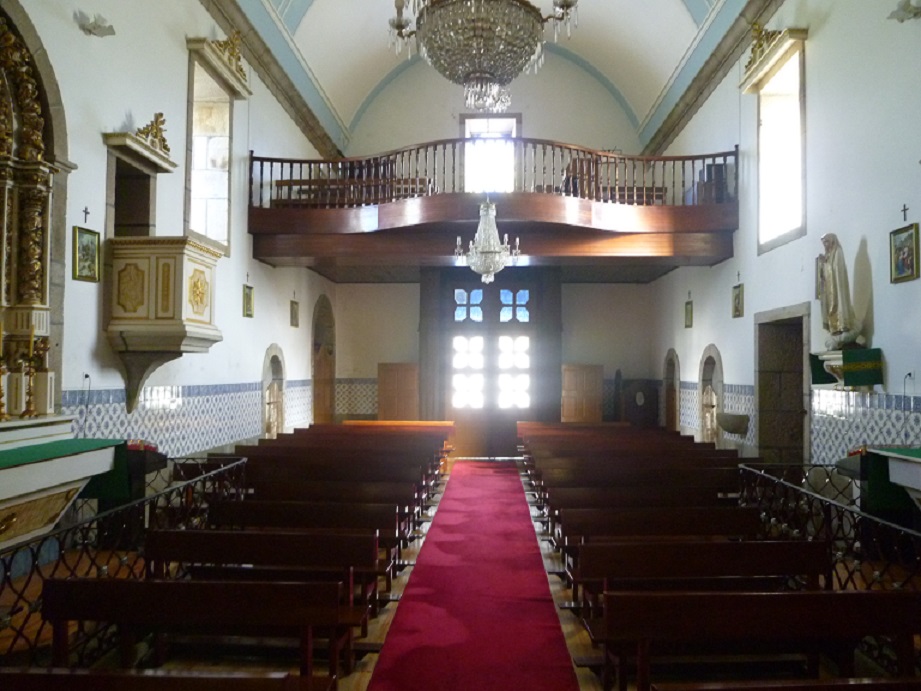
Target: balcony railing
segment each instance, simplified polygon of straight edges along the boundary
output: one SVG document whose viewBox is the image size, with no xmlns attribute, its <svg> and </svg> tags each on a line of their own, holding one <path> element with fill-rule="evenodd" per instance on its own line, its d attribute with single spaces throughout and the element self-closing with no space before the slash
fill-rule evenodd
<svg viewBox="0 0 921 691">
<path fill-rule="evenodd" d="M 513 138 L 502 140 L 451 139 L 422 144 L 365 158 L 346 158 L 330 160 L 301 160 L 251 156 L 251 207 L 347 208 L 382 204 L 406 199 L 453 193 L 506 191 L 558 195 L 611 204 L 693 206 L 734 202 L 738 198 L 737 150 L 694 156 L 643 157 L 594 150 L 537 139 Z M 486 140 L 508 167 L 503 189 L 488 189 L 468 178 L 477 149 Z"/>
<path fill-rule="evenodd" d="M 68 525 L 32 541 L 11 547 L 0 553 L 0 666 L 49 666 L 51 659 L 51 629 L 41 618 L 41 590 L 45 578 L 87 577 L 140 579 L 144 577 L 143 543 L 146 529 L 150 527 L 201 527 L 206 517 L 208 502 L 215 497 L 240 497 L 243 484 L 245 460 L 237 460 L 216 471 L 181 475 L 175 472 L 168 481 L 161 473 L 148 477 L 149 483 L 160 487 L 167 481 L 173 483 L 142 499 L 100 514 L 93 514 L 95 500 L 78 501 L 74 516 L 68 517 Z M 91 665 L 113 648 L 115 643 L 110 627 L 97 627 L 84 624 L 76 633 L 71 648 L 77 665 L 83 667 Z M 180 464 L 188 470 L 191 460 Z M 185 481 L 176 481 L 181 477 L 192 478 Z M 172 467 L 179 468 L 173 460 Z"/>
<path fill-rule="evenodd" d="M 742 466 L 741 504 L 760 507 L 769 538 L 823 540 L 828 541 L 833 590 L 887 590 L 898 589 L 921 590 L 921 533 L 880 519 L 858 509 L 853 498 L 857 496 L 853 480 L 842 475 L 832 466 L 783 466 L 779 465 Z M 863 652 L 894 675 L 897 666 L 891 648 L 885 640 L 865 639 L 860 647 Z"/>
</svg>

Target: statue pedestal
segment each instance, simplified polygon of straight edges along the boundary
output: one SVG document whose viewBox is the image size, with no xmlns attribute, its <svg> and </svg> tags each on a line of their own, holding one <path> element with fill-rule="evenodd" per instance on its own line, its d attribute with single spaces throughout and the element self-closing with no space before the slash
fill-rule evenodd
<svg viewBox="0 0 921 691">
<path fill-rule="evenodd" d="M 883 383 L 881 348 L 847 348 L 840 350 L 833 350 L 817 354 L 826 372 L 834 376 L 837 382 L 834 386 L 847 388 L 868 387 Z"/>
</svg>

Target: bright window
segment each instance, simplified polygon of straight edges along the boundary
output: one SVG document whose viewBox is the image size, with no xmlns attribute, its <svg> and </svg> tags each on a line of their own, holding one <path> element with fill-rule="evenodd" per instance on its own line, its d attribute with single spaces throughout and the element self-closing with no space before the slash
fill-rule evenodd
<svg viewBox="0 0 921 691">
<path fill-rule="evenodd" d="M 759 92 L 759 243 L 762 249 L 768 249 L 800 235 L 804 230 L 804 177 L 802 51 L 797 49 L 786 60 L 761 86 Z"/>
<path fill-rule="evenodd" d="M 192 90 L 189 177 L 189 229 L 223 245 L 229 244 L 229 201 L 231 144 L 232 102 L 230 94 L 220 85 L 202 65 L 194 61 Z"/>
<path fill-rule="evenodd" d="M 530 290 L 525 288 L 510 289 L 491 286 L 485 289 L 454 288 L 452 310 L 455 332 L 451 339 L 450 367 L 451 405 L 457 409 L 525 409 L 531 406 L 531 337 L 528 331 L 531 324 Z"/>
<path fill-rule="evenodd" d="M 517 136 L 517 118 L 491 118 L 469 117 L 464 121 L 464 137 L 470 141 L 464 145 L 464 169 L 465 191 L 477 193 L 510 192 L 514 190 L 514 145 L 510 138 Z"/>
</svg>

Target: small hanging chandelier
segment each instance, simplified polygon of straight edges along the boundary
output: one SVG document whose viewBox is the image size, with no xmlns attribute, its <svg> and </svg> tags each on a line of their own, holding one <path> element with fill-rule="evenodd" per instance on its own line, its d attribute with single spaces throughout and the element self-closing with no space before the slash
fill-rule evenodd
<svg viewBox="0 0 921 691">
<path fill-rule="evenodd" d="M 572 26 L 577 24 L 577 0 L 553 0 L 553 13 L 545 18 L 529 0 L 394 0 L 396 16 L 389 21 L 391 42 L 399 53 L 405 46 L 412 52 L 409 40 L 415 36 L 418 53 L 448 80 L 464 87 L 466 107 L 481 112 L 504 112 L 511 103 L 507 85 L 523 72 L 536 72 L 543 63 L 543 30 L 546 23 L 553 22 L 555 41 L 562 25 L 570 35 Z M 403 15 L 411 1 L 414 20 Z"/>
<path fill-rule="evenodd" d="M 455 250 L 455 257 L 465 260 L 468 266 L 474 271 L 482 275 L 482 283 L 492 283 L 495 275 L 510 263 L 516 263 L 520 254 L 519 239 L 516 238 L 514 250 L 509 247 L 507 233 L 503 238 L 501 244 L 496 223 L 496 209 L 494 203 L 487 201 L 480 205 L 480 219 L 474 240 L 470 242 L 469 248 L 465 254 L 463 249 L 460 236 L 457 237 L 457 244 Z"/>
</svg>

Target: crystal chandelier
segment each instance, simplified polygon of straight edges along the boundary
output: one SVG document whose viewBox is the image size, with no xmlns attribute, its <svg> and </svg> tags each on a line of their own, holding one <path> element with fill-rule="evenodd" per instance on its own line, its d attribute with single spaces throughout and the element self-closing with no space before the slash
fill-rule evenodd
<svg viewBox="0 0 921 691">
<path fill-rule="evenodd" d="M 456 244 L 455 257 L 465 260 L 468 266 L 474 271 L 482 275 L 482 282 L 487 284 L 493 282 L 495 273 L 500 271 L 508 265 L 510 261 L 514 264 L 520 254 L 519 241 L 516 237 L 514 250 L 509 247 L 507 233 L 500 244 L 498 229 L 496 223 L 496 211 L 495 204 L 488 201 L 480 204 L 480 219 L 474 240 L 470 242 L 468 252 L 464 252 L 459 235 Z"/>
<path fill-rule="evenodd" d="M 410 39 L 415 37 L 419 54 L 448 80 L 464 87 L 466 107 L 481 112 L 504 112 L 511 103 L 507 85 L 523 72 L 536 72 L 543 62 L 543 30 L 546 23 L 553 22 L 555 41 L 562 25 L 569 34 L 573 25 L 577 24 L 577 0 L 553 0 L 553 13 L 546 17 L 527 0 L 394 0 L 396 16 L 389 21 L 391 42 L 399 53 L 405 46 L 412 52 Z M 411 2 L 414 21 L 404 14 Z"/>
</svg>

